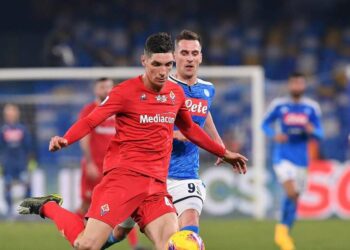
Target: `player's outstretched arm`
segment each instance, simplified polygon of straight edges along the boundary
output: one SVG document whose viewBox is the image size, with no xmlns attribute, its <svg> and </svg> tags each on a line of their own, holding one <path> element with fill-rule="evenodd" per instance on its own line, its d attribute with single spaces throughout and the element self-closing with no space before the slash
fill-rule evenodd
<svg viewBox="0 0 350 250">
<path fill-rule="evenodd" d="M 308 133 L 317 139 L 320 140 L 323 138 L 324 134 L 324 133 L 321 121 L 321 110 L 318 104 L 317 104 L 315 109 L 312 113 L 310 117 L 310 123 L 308 123 L 305 127 L 307 133 Z"/>
<path fill-rule="evenodd" d="M 237 153 L 232 152 L 226 149 L 221 145 L 212 140 L 197 124 L 193 122 L 190 114 L 186 108 L 181 108 L 176 119 L 175 123 L 176 125 L 184 135 L 187 138 L 192 142 L 202 148 L 220 157 L 225 161 L 232 165 L 235 170 L 240 173 L 246 173 L 247 169 L 246 164 L 247 158 Z"/>
<path fill-rule="evenodd" d="M 89 133 L 94 128 L 102 122 L 111 116 L 118 113 L 122 110 L 123 105 L 123 101 L 117 85 L 110 93 L 109 96 L 104 100 L 100 106 L 96 107 L 89 115 L 83 118 L 78 120 L 75 124 L 72 125 L 63 137 L 56 136 L 52 137 L 49 146 L 49 150 L 53 152 L 58 150 L 71 144 L 79 140 Z"/>
<path fill-rule="evenodd" d="M 264 116 L 261 127 L 266 136 L 270 137 L 268 138 L 273 138 L 276 136 L 276 132 L 275 131 L 271 126 L 276 120 L 278 117 L 277 106 L 278 108 L 279 99 L 276 99 L 272 101 L 272 102 L 269 106 L 265 115 Z"/>
<path fill-rule="evenodd" d="M 210 112 L 209 112 L 207 117 L 205 121 L 204 128 L 204 129 L 209 135 L 212 139 L 221 145 L 224 146 L 224 144 L 217 130 Z M 222 158 L 219 157 L 215 163 L 215 165 L 219 165 L 223 162 Z"/>
</svg>

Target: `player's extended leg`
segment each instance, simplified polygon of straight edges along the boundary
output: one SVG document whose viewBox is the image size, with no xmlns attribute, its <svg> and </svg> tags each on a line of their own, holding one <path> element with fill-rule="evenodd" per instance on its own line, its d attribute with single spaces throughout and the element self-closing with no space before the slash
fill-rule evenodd
<svg viewBox="0 0 350 250">
<path fill-rule="evenodd" d="M 11 182 L 5 180 L 5 197 L 7 208 L 7 215 L 10 216 L 11 216 L 12 210 L 12 200 L 11 189 L 12 185 Z M 6 177 L 5 178 L 6 180 Z"/>
<path fill-rule="evenodd" d="M 306 167 L 297 166 L 286 160 L 284 160 L 274 167 L 276 175 L 284 190 L 284 197 L 282 205 L 281 218 L 280 223 L 276 225 L 275 232 L 275 243 L 283 250 L 291 250 L 295 249 L 294 243 L 289 233 L 296 219 L 297 207 L 298 198 L 300 193 L 304 190 L 306 182 Z"/>
<path fill-rule="evenodd" d="M 151 195 L 146 198 L 134 212 L 132 215 L 132 217 L 139 226 L 141 231 L 145 233 L 148 238 L 152 241 L 156 250 L 162 250 L 166 249 L 166 246 L 169 239 L 174 233 L 178 231 L 178 219 L 176 214 L 176 210 L 172 202 L 172 197 L 168 194 L 166 185 L 167 184 L 157 180 L 154 180 L 149 189 L 153 191 Z"/>
<path fill-rule="evenodd" d="M 285 192 L 285 196 L 282 204 L 282 208 L 281 219 L 280 224 L 277 224 L 275 230 L 275 241 L 278 246 L 283 250 L 291 250 L 295 249 L 293 241 L 289 234 L 290 230 L 294 223 L 296 217 L 297 207 L 297 203 L 299 195 L 296 189 L 296 185 L 294 180 L 288 180 L 283 183 L 283 187 Z"/>
<path fill-rule="evenodd" d="M 106 241 L 109 235 L 113 228 L 109 225 L 99 220 L 93 219 L 94 218 L 89 218 L 84 232 L 80 238 L 75 241 L 74 246 L 76 249 L 81 250 L 100 250 Z"/>
<path fill-rule="evenodd" d="M 292 228 L 293 225 L 296 217 L 297 208 L 297 204 L 299 196 L 299 194 L 297 190 L 296 189 L 296 185 L 294 181 L 293 180 L 289 180 L 285 182 L 284 181 L 283 185 L 286 195 L 286 196 L 283 202 L 282 211 L 282 216 L 281 223 L 285 225 L 289 228 Z"/>
<path fill-rule="evenodd" d="M 167 242 L 172 235 L 176 232 L 178 231 L 178 222 L 177 217 L 175 213 L 167 213 L 163 215 L 152 221 L 148 224 L 145 226 L 144 231 L 147 237 L 152 241 L 154 245 L 156 250 L 162 250 L 166 249 Z"/>
<path fill-rule="evenodd" d="M 132 249 L 136 249 L 136 248 L 138 245 L 138 236 L 137 232 L 135 228 L 133 228 L 127 235 L 127 237 L 129 244 L 132 248 Z"/>
<path fill-rule="evenodd" d="M 179 221 L 179 225 L 180 231 L 185 230 L 189 230 L 199 234 L 199 214 L 197 210 L 193 209 L 187 209 L 180 215 L 178 219 Z"/>
<path fill-rule="evenodd" d="M 107 240 L 103 246 L 102 249 L 106 249 L 111 246 L 125 239 L 133 229 L 136 223 L 132 219 L 130 216 L 129 218 L 120 224 L 116 226 L 113 230 L 113 231 L 109 236 Z"/>
<path fill-rule="evenodd" d="M 39 215 L 43 218 L 48 218 L 52 220 L 56 225 L 58 229 L 73 246 L 75 241 L 78 237 L 84 230 L 84 222 L 75 214 L 59 206 L 63 201 L 60 196 L 56 195 L 47 195 L 49 196 L 27 198 L 19 205 L 18 212 L 21 214 L 35 214 Z"/>
<path fill-rule="evenodd" d="M 169 179 L 167 182 L 167 188 L 169 193 L 173 198 L 173 202 L 179 217 L 178 216 L 180 230 L 189 230 L 199 234 L 199 222 L 200 216 L 206 196 L 206 190 L 205 186 L 201 180 L 197 179 L 189 179 L 181 180 Z"/>
</svg>

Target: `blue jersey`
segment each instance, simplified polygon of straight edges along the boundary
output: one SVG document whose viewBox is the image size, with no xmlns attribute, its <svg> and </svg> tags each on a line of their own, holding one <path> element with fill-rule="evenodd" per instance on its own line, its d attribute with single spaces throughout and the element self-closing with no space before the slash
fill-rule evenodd
<svg viewBox="0 0 350 250">
<path fill-rule="evenodd" d="M 270 105 L 263 121 L 262 127 L 265 133 L 268 137 L 273 138 L 278 132 L 288 135 L 288 140 L 284 143 L 276 143 L 273 154 L 273 161 L 275 165 L 282 160 L 287 160 L 298 166 L 304 167 L 308 167 L 308 157 L 307 142 L 312 137 L 319 139 L 321 139 L 323 135 L 323 130 L 321 125 L 320 116 L 321 114 L 319 105 L 313 100 L 304 97 L 298 102 L 293 101 L 290 97 L 285 97 L 281 98 L 276 98 Z M 312 135 L 307 134 L 305 130 L 305 125 L 310 123 L 315 127 Z M 270 125 L 277 125 L 274 128 Z"/>
<path fill-rule="evenodd" d="M 21 124 L 17 123 L 18 124 L 4 124 L 0 129 L 0 156 L 1 162 L 6 170 L 21 171 L 25 170 L 27 167 L 28 155 L 30 147 L 30 139 L 29 134 L 25 126 Z"/>
<path fill-rule="evenodd" d="M 180 85 L 184 90 L 186 97 L 185 103 L 192 116 L 193 121 L 201 127 L 203 127 L 215 94 L 215 89 L 212 83 L 198 79 L 196 84 L 190 86 L 185 83 L 180 81 L 172 76 L 168 79 Z M 199 177 L 198 173 L 199 167 L 199 148 L 191 142 L 182 142 L 174 139 L 173 144 L 173 148 L 170 163 L 168 177 L 178 179 L 198 179 Z M 175 130 L 179 129 L 175 125 Z"/>
</svg>

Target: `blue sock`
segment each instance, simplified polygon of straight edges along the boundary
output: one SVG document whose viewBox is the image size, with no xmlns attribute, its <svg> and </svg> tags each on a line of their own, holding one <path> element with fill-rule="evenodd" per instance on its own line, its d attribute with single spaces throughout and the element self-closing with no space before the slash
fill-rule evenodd
<svg viewBox="0 0 350 250">
<path fill-rule="evenodd" d="M 8 208 L 8 214 L 11 214 L 12 208 L 12 202 L 11 189 L 10 187 L 6 187 L 5 190 L 5 198 Z"/>
<path fill-rule="evenodd" d="M 116 243 L 120 241 L 114 237 L 113 232 L 111 232 L 107 240 L 108 243 Z"/>
<path fill-rule="evenodd" d="M 285 198 L 282 205 L 282 214 L 281 223 L 288 226 L 291 230 L 291 228 L 293 225 L 296 218 L 297 207 L 295 201 L 287 197 L 285 197 Z"/>
<path fill-rule="evenodd" d="M 199 227 L 197 226 L 192 225 L 190 226 L 186 226 L 180 229 L 180 231 L 188 230 L 191 231 L 196 232 L 194 233 L 199 234 Z"/>
<path fill-rule="evenodd" d="M 113 232 L 111 232 L 107 240 L 104 245 L 103 245 L 101 249 L 105 249 L 119 242 L 121 242 L 115 238 L 113 234 Z"/>
</svg>

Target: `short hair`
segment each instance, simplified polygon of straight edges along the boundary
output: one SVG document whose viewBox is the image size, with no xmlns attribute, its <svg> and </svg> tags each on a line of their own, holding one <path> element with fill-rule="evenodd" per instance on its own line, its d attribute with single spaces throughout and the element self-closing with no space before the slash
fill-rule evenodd
<svg viewBox="0 0 350 250">
<path fill-rule="evenodd" d="M 305 75 L 303 73 L 299 72 L 294 72 L 289 75 L 289 79 L 294 78 L 299 78 L 300 77 L 305 78 Z"/>
<path fill-rule="evenodd" d="M 171 37 L 168 33 L 163 32 L 159 32 L 151 35 L 148 37 L 145 43 L 144 49 L 144 53 L 148 55 L 152 55 L 154 53 L 171 53 L 175 50 L 174 49 L 173 43 Z"/>
<path fill-rule="evenodd" d="M 181 40 L 192 40 L 197 41 L 202 45 L 201 39 L 200 35 L 192 31 L 188 30 L 184 29 L 186 30 L 182 30 L 176 37 L 175 42 L 176 46 Z"/>
<path fill-rule="evenodd" d="M 109 81 L 109 80 L 113 81 L 111 78 L 107 77 L 103 77 L 96 79 L 94 83 L 96 84 L 100 82 Z"/>
</svg>

